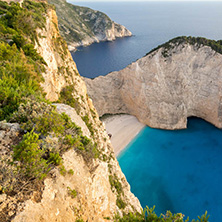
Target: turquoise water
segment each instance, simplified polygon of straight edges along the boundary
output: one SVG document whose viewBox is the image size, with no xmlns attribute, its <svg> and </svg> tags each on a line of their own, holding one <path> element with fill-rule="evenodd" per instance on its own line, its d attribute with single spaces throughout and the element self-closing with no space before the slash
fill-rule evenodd
<svg viewBox="0 0 222 222">
<path fill-rule="evenodd" d="M 143 207 L 156 205 L 156 214 L 165 213 L 167 209 L 175 213 L 180 212 L 191 218 L 197 218 L 197 215 L 201 215 L 207 210 L 210 215 L 210 222 L 221 222 L 222 220 L 222 135 L 222 131 L 216 128 L 210 124 L 200 119 L 194 118 L 190 118 L 188 124 L 188 129 L 175 131 L 170 131 L 154 129 L 147 127 L 143 130 L 139 134 L 118 157 L 121 168 L 131 186 L 131 190 L 139 199 Z"/>
</svg>

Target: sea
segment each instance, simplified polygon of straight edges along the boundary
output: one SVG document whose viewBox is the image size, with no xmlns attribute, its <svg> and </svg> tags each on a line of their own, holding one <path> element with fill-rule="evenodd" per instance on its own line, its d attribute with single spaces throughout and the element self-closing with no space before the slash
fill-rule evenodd
<svg viewBox="0 0 222 222">
<path fill-rule="evenodd" d="M 103 2 L 77 2 L 73 0 L 68 1 L 77 5 L 90 7 L 90 8 L 104 12 L 115 22 L 122 24 L 126 27 L 133 33 L 133 37 L 120 38 L 112 42 L 102 42 L 98 44 L 96 43 L 88 47 L 80 47 L 77 52 L 72 53 L 74 60 L 81 75 L 85 77 L 94 78 L 99 75 L 107 75 L 109 72 L 121 70 L 131 63 L 142 57 L 151 50 L 159 45 L 164 43 L 178 36 L 199 36 L 217 40 L 222 39 L 222 2 L 158 2 Z"/>
<path fill-rule="evenodd" d="M 188 128 L 184 130 L 169 131 L 145 127 L 118 157 L 121 168 L 130 184 L 132 192 L 138 197 L 143 207 L 156 205 L 155 211 L 158 215 L 169 210 L 174 213 L 180 212 L 192 219 L 197 219 L 197 215 L 201 215 L 208 211 L 210 222 L 222 222 L 222 131 L 216 128 L 203 120 L 195 118 L 189 118 L 188 123 Z M 91 46 L 78 48 L 72 55 L 81 75 L 85 77 L 92 78 L 122 69 L 143 56 L 148 52 L 159 45 L 169 40 L 178 36 L 199 36 L 216 40 L 222 39 L 222 2 L 178 2 L 174 1 L 170 2 L 80 2 L 69 0 L 69 2 L 82 6 L 86 6 L 98 10 L 105 12 L 112 20 L 125 26 L 133 33 L 133 37 L 120 38 L 112 42 L 104 42 L 92 44 Z"/>
<path fill-rule="evenodd" d="M 131 191 L 138 197 L 143 208 L 147 206 L 152 207 L 155 205 L 155 212 L 159 215 L 169 210 L 174 213 L 183 213 L 186 217 L 188 216 L 192 219 L 196 219 L 207 211 L 210 216 L 209 222 L 222 222 L 222 175 L 222 131 L 204 120 L 196 118 L 190 118 L 188 121 L 188 129 L 172 131 L 156 129 L 147 127 L 140 132 L 137 136 L 118 157 L 119 164 L 131 187 Z"/>
</svg>

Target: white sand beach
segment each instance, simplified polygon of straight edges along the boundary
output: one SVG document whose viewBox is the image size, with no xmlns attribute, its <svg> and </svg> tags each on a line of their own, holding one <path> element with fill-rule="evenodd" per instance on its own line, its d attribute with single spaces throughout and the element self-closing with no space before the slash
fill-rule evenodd
<svg viewBox="0 0 222 222">
<path fill-rule="evenodd" d="M 102 120 L 105 124 L 107 133 L 112 135 L 111 140 L 111 142 L 114 148 L 115 155 L 118 156 L 120 153 L 131 141 L 145 126 L 145 125 L 139 122 L 137 118 L 131 115 L 123 114 L 119 114 L 121 115 L 114 115 L 107 117 L 106 118 Z"/>
</svg>

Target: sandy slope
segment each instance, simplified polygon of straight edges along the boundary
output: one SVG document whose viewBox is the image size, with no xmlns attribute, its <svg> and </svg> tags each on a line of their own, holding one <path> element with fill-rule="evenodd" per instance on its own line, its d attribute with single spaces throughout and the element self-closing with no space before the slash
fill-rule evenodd
<svg viewBox="0 0 222 222">
<path fill-rule="evenodd" d="M 108 133 L 112 134 L 111 141 L 112 144 L 114 148 L 115 155 L 118 156 L 118 155 L 129 143 L 144 127 L 145 125 L 139 122 L 136 117 L 130 115 L 122 114 L 120 115 L 115 115 L 107 117 L 106 118 L 102 120 L 105 124 L 107 132 Z"/>
</svg>

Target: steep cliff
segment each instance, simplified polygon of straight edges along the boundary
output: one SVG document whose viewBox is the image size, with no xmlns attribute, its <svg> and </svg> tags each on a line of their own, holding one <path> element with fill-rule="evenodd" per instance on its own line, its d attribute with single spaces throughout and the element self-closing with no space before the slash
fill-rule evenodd
<svg viewBox="0 0 222 222">
<path fill-rule="evenodd" d="M 14 63 L 18 62 L 16 57 L 20 56 L 27 62 L 25 71 L 31 74 L 30 85 L 37 78 L 34 70 L 40 70 L 44 80 L 41 84 L 47 98 L 53 101 L 67 102 L 70 106 L 63 104 L 55 104 L 56 110 L 50 105 L 38 99 L 38 94 L 26 94 L 28 101 L 23 99 L 18 107 L 14 106 L 15 111 L 10 114 L 11 110 L 3 110 L 7 100 L 0 98 L 0 112 L 6 112 L 7 119 L 12 122 L 19 121 L 20 124 L 14 123 L 0 122 L 0 156 L 1 160 L 0 167 L 0 221 L 7 221 L 50 221 L 74 221 L 78 219 L 85 221 L 106 221 L 117 213 L 141 211 L 139 200 L 130 192 L 130 187 L 125 178 L 114 155 L 111 143 L 103 125 L 100 121 L 91 100 L 88 96 L 85 84 L 79 75 L 66 44 L 59 33 L 56 14 L 52 7 L 48 7 L 44 1 L 31 1 L 25 0 L 21 6 L 26 8 L 22 9 L 16 3 L 9 7 L 4 4 L 0 5 L 2 10 L 0 20 L 7 27 L 5 22 L 8 18 L 15 19 L 18 15 L 22 22 L 28 20 L 33 28 L 36 21 L 39 21 L 39 12 L 41 15 L 43 24 L 38 24 L 32 38 L 29 39 L 29 31 L 25 32 L 24 26 L 14 22 L 9 34 L 1 33 L 1 43 L 5 47 L 2 54 L 16 51 Z M 39 159 L 40 166 L 34 164 L 27 172 L 27 167 L 24 167 L 27 162 L 25 150 L 28 139 L 33 141 L 27 146 L 29 154 L 33 152 L 28 149 L 35 149 L 35 154 Z M 1 59 L 2 68 L 0 72 L 0 84 L 5 84 L 2 72 L 5 72 L 12 58 L 7 56 Z M 16 47 L 21 43 L 20 39 L 27 42 L 19 51 Z M 40 60 L 45 67 L 37 66 L 32 59 Z M 16 31 L 12 31 L 15 25 L 20 28 L 22 35 L 18 35 Z M 38 175 L 45 177 L 44 173 L 50 171 L 44 180 L 38 180 Z M 34 159 L 28 159 L 28 166 L 38 161 Z M 16 76 L 8 70 L 9 80 Z M 22 66 L 14 67 L 21 72 L 22 79 Z M 9 42 L 13 42 L 14 46 L 6 45 L 10 36 Z M 41 172 L 41 164 L 45 167 L 45 172 Z M 39 54 L 32 48 L 32 42 Z M 11 10 L 16 16 L 6 12 Z M 20 159 L 21 154 L 25 155 Z M 58 113 L 67 113 L 62 115 Z M 17 150 L 22 147 L 21 151 Z"/>
<path fill-rule="evenodd" d="M 67 0 L 48 0 L 49 3 L 55 5 L 59 23 L 59 29 L 62 36 L 68 44 L 69 50 L 75 50 L 79 46 L 84 46 L 89 45 L 95 42 L 104 41 L 110 41 L 114 40 L 118 37 L 132 36 L 132 33 L 123 26 L 114 22 L 105 14 L 99 11 L 96 11 L 86 7 L 82 7 L 70 4 L 65 1 Z"/>
<path fill-rule="evenodd" d="M 220 128 L 222 127 L 222 91 L 221 87 L 222 79 L 222 66 L 221 62 L 222 58 L 222 46 L 221 41 L 208 40 L 203 38 L 179 37 L 153 50 L 144 57 L 135 62 L 118 72 L 111 73 L 106 76 L 101 76 L 94 79 L 85 79 L 88 92 L 100 116 L 106 113 L 128 113 L 134 115 L 143 123 L 155 128 L 172 129 L 177 129 L 186 128 L 187 121 L 187 117 L 194 116 L 202 118 Z"/>
</svg>

